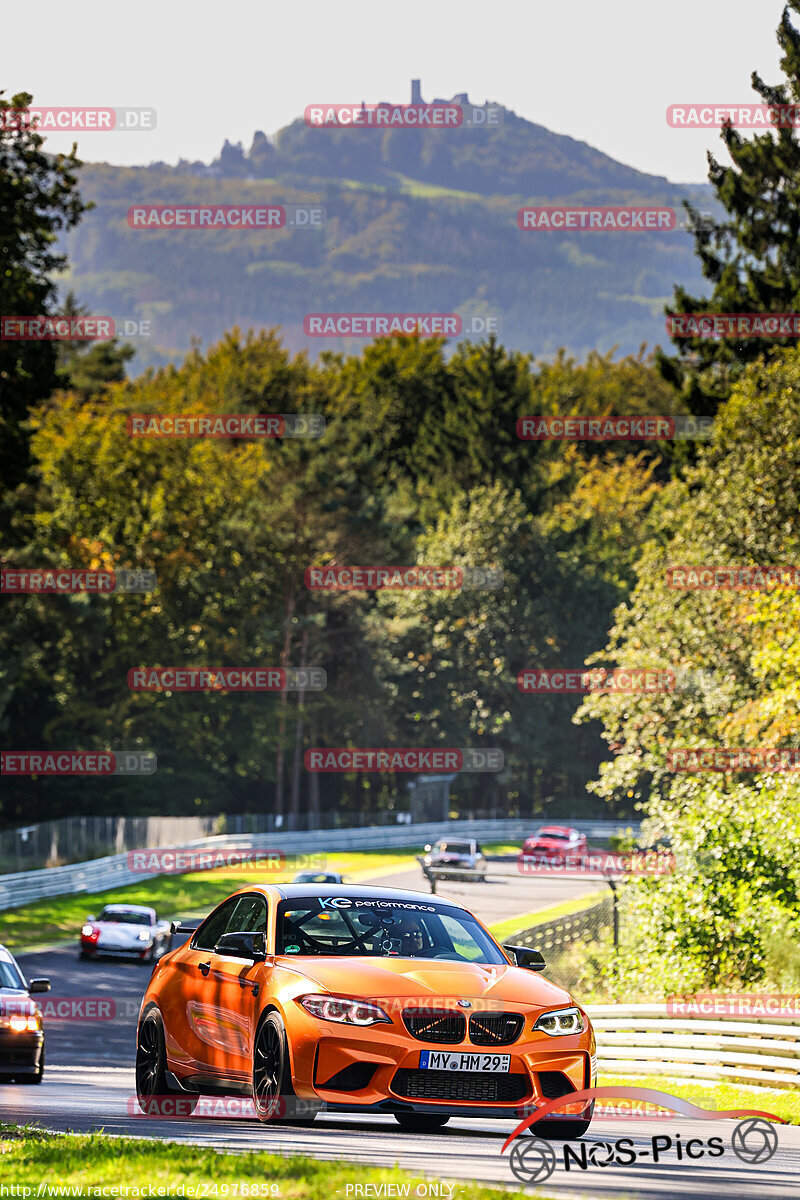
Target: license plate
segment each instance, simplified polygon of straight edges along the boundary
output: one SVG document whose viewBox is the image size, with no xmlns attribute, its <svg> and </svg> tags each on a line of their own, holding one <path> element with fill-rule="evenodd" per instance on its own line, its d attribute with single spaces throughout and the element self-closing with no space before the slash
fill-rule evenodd
<svg viewBox="0 0 800 1200">
<path fill-rule="evenodd" d="M 508 1073 L 510 1068 L 510 1055 L 473 1053 L 467 1052 L 446 1052 L 422 1051 L 420 1055 L 420 1069 L 504 1073 Z"/>
</svg>

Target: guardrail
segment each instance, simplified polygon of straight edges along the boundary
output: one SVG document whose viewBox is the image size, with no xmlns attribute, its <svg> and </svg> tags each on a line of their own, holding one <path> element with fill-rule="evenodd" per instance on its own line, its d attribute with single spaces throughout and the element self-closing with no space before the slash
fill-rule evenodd
<svg viewBox="0 0 800 1200">
<path fill-rule="evenodd" d="M 667 1012 L 666 1004 L 636 1004 L 628 1006 L 608 1005 L 585 1005 L 594 1026 L 597 1039 L 598 1072 L 635 1076 L 663 1075 L 700 1081 L 739 1081 L 766 1087 L 800 1088 L 800 1018 L 772 1018 L 768 1020 L 745 1020 L 736 1016 L 707 1019 L 699 1017 L 677 1017 Z"/>
<path fill-rule="evenodd" d="M 491 821 L 472 821 L 466 820 L 410 825 L 360 827 L 347 830 L 323 830 L 296 832 L 221 835 L 183 843 L 181 849 L 210 850 L 231 848 L 275 851 L 290 854 L 309 854 L 353 850 L 361 851 L 419 846 L 446 836 L 491 841 L 520 840 L 529 833 L 534 821 L 510 819 Z M 80 863 L 0 876 L 0 910 L 16 907 L 38 900 L 68 893 L 99 892 L 123 887 L 156 876 L 159 872 L 132 871 L 129 865 L 129 852 Z M 588 822 L 573 823 L 588 836 L 607 837 L 625 826 L 625 822 Z"/>
<path fill-rule="evenodd" d="M 587 932 L 594 932 L 600 925 L 613 921 L 613 901 L 610 897 L 572 914 L 548 921 L 513 936 L 514 944 L 541 951 L 547 963 L 549 953 L 564 948 L 577 940 Z"/>
</svg>

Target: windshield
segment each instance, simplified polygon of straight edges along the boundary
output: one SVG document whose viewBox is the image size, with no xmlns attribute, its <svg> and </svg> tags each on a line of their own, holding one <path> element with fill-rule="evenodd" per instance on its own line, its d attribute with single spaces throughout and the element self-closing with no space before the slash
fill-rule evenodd
<svg viewBox="0 0 800 1200">
<path fill-rule="evenodd" d="M 26 986 L 23 978 L 14 964 L 4 960 L 0 960 L 0 988 L 4 988 L 18 990 L 24 990 Z"/>
<path fill-rule="evenodd" d="M 462 842 L 456 842 L 444 841 L 437 844 L 437 849 L 441 852 L 445 852 L 463 855 L 470 855 L 472 852 L 472 847 L 470 843 Z"/>
<path fill-rule="evenodd" d="M 99 922 L 118 923 L 141 925 L 148 925 L 152 924 L 150 914 L 103 910 L 98 918 Z"/>
<path fill-rule="evenodd" d="M 424 958 L 450 961 L 507 965 L 507 961 L 494 943 L 471 915 L 460 910 L 402 901 L 334 897 L 283 901 L 277 910 L 277 954 Z"/>
<path fill-rule="evenodd" d="M 535 836 L 539 838 L 545 838 L 549 840 L 562 840 L 566 841 L 570 840 L 570 835 L 561 832 L 543 828 Z"/>
</svg>

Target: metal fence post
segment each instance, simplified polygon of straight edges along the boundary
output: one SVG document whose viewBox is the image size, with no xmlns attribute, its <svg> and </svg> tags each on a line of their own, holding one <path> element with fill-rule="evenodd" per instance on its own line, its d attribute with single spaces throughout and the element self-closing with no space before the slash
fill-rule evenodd
<svg viewBox="0 0 800 1200">
<path fill-rule="evenodd" d="M 606 876 L 606 880 L 610 887 L 612 892 L 613 902 L 613 941 L 615 956 L 618 951 L 619 945 L 619 926 L 618 903 L 618 891 L 617 886 L 610 876 Z"/>
</svg>

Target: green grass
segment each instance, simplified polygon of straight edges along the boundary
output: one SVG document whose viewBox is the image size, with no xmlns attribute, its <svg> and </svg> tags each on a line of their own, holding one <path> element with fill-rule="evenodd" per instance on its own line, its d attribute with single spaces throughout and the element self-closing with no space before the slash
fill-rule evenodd
<svg viewBox="0 0 800 1200">
<path fill-rule="evenodd" d="M 181 1186 L 183 1196 L 234 1197 L 246 1196 L 276 1197 L 280 1200 L 328 1200 L 338 1195 L 344 1200 L 356 1194 L 347 1185 L 380 1184 L 408 1185 L 407 1195 L 415 1198 L 417 1185 L 426 1183 L 424 1177 L 394 1168 L 377 1168 L 359 1164 L 255 1152 L 222 1153 L 197 1145 L 189 1147 L 141 1138 L 119 1138 L 101 1134 L 52 1134 L 4 1125 L 0 1127 L 0 1155 L 3 1184 L 31 1188 L 30 1195 L 35 1196 L 38 1188 L 83 1188 L 83 1194 L 101 1195 L 99 1191 L 88 1193 L 85 1189 L 122 1185 L 121 1195 L 136 1195 L 135 1188 L 152 1187 L 152 1195 L 174 1195 Z M 458 1181 L 451 1194 L 459 1200 L 497 1200 L 500 1195 L 532 1196 L 530 1192 L 508 1191 Z M 508 1185 L 515 1183 L 509 1168 Z"/>
<path fill-rule="evenodd" d="M 519 916 L 512 917 L 488 927 L 495 938 L 499 941 L 509 941 L 512 934 L 525 931 L 537 925 L 569 915 L 587 908 L 603 899 L 609 893 L 604 890 L 591 892 L 583 896 L 568 900 L 555 905 Z"/>
<path fill-rule="evenodd" d="M 664 1076 L 638 1076 L 606 1075 L 601 1072 L 598 1079 L 598 1086 L 631 1086 L 652 1088 L 689 1101 L 703 1107 L 717 1109 L 751 1108 L 771 1112 L 793 1124 L 800 1124 L 800 1091 L 751 1086 L 737 1083 L 694 1083 Z M 604 1099 L 601 1103 L 610 1104 L 614 1101 Z"/>
<path fill-rule="evenodd" d="M 140 884 L 98 893 L 81 893 L 54 897 L 0 913 L 0 941 L 12 951 L 77 937 L 81 926 L 89 914 L 95 915 L 106 904 L 121 902 L 154 906 L 160 916 L 169 919 L 179 914 L 185 916 L 202 916 L 237 889 L 251 883 L 275 883 L 290 880 L 302 866 L 286 871 L 257 871 L 241 867 L 176 875 L 165 875 L 143 880 Z M 378 875 L 388 868 L 414 866 L 413 850 L 335 853 L 326 855 L 326 869 L 340 872 L 357 881 L 363 876 Z"/>
<path fill-rule="evenodd" d="M 486 197 L 479 193 L 470 192 L 423 182 L 393 171 L 392 175 L 399 185 L 404 193 L 418 198 L 445 198 L 486 202 Z"/>
</svg>

